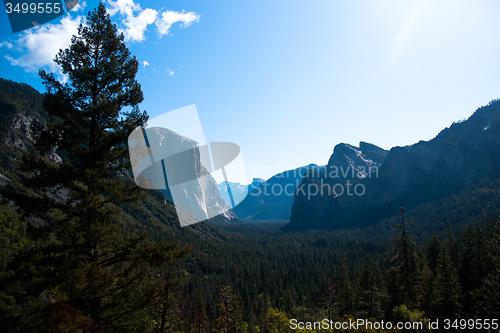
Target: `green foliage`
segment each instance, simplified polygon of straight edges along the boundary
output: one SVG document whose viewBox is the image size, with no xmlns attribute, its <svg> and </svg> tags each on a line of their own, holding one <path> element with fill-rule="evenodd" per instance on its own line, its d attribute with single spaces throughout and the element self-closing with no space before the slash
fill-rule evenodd
<svg viewBox="0 0 500 333">
<path fill-rule="evenodd" d="M 15 253 L 31 244 L 26 234 L 26 227 L 24 222 L 20 220 L 16 212 L 5 205 L 0 205 L 0 271 L 3 271 L 6 267 L 8 257 L 9 258 Z"/>
<path fill-rule="evenodd" d="M 0 101 L 5 102 L 16 107 L 21 110 L 29 110 L 29 112 L 35 115 L 39 115 L 44 114 L 42 103 L 42 96 L 32 87 L 24 83 L 19 83 L 0 78 Z M 0 129 L 2 130 L 0 135 L 8 132 L 6 125 L 9 124 L 8 119 L 12 119 L 15 115 L 15 109 L 0 107 Z"/>
<path fill-rule="evenodd" d="M 416 308 L 422 311 L 427 314 L 431 314 L 433 290 L 433 285 L 435 277 L 434 273 L 430 269 L 426 261 L 425 261 L 420 273 L 420 277 L 419 282 L 417 288 L 417 301 Z"/>
<path fill-rule="evenodd" d="M 271 331 L 270 326 L 270 318 L 272 309 L 271 306 L 271 302 L 268 294 L 266 293 L 262 293 L 264 294 L 259 295 L 260 303 L 261 301 L 260 312 L 259 321 L 261 330 L 260 331 L 264 333 L 268 333 Z"/>
<path fill-rule="evenodd" d="M 354 304 L 355 312 L 357 318 L 383 318 L 383 306 L 386 296 L 382 276 L 379 268 L 377 265 L 373 270 L 368 261 L 366 261 L 358 277 L 355 282 L 356 287 L 355 288 Z"/>
<path fill-rule="evenodd" d="M 335 318 L 340 315 L 339 306 L 349 315 L 359 318 L 365 316 L 370 303 L 370 276 L 368 266 L 372 271 L 376 285 L 381 283 L 380 289 L 374 288 L 373 292 L 380 292 L 378 299 L 373 304 L 380 306 L 381 314 L 373 314 L 373 318 L 387 320 L 392 318 L 394 308 L 403 305 L 413 313 L 420 313 L 427 318 L 444 317 L 434 313 L 437 266 L 435 274 L 429 269 L 425 255 L 418 248 L 431 249 L 431 243 L 440 243 L 439 249 L 449 245 L 449 241 L 441 243 L 438 236 L 419 245 L 413 244 L 416 267 L 415 303 L 405 305 L 402 297 L 399 304 L 393 305 L 387 301 L 387 293 L 401 292 L 406 286 L 405 280 L 400 277 L 405 275 L 404 264 L 398 270 L 389 262 L 383 262 L 386 251 L 391 247 L 393 259 L 396 247 L 371 229 L 358 230 L 312 231 L 297 233 L 282 233 L 282 222 L 245 222 L 222 226 L 228 237 L 221 242 L 193 240 L 193 253 L 181 266 L 191 273 L 186 280 L 185 298 L 200 292 L 206 295 L 217 295 L 225 283 L 232 283 L 234 291 L 241 301 L 243 321 L 248 323 L 248 327 L 256 326 L 263 330 L 259 294 L 268 293 L 272 308 L 284 313 L 289 318 L 296 318 L 303 321 Z M 457 315 L 462 318 L 467 316 L 466 307 L 478 311 L 477 301 L 469 301 L 460 294 L 459 302 L 463 310 Z M 492 232 L 483 232 L 482 248 L 485 253 L 490 253 Z M 352 301 L 350 307 L 342 305 L 350 292 Z M 412 227 L 412 231 L 420 229 L 420 220 Z M 457 236 L 456 243 L 461 249 L 464 245 Z M 338 288 L 339 284 L 346 286 L 348 280 L 350 288 Z M 397 227 L 398 235 L 402 235 L 402 229 Z M 479 297 L 476 290 L 473 300 Z M 485 264 L 486 275 L 490 271 Z M 346 275 L 354 278 L 344 279 Z M 375 244 L 384 245 L 379 248 Z M 380 231 L 387 232 L 387 228 Z M 207 301 L 207 315 L 209 306 Z"/>
<path fill-rule="evenodd" d="M 338 273 L 335 299 L 336 299 L 335 305 L 338 310 L 339 314 L 343 315 L 352 313 L 353 299 L 353 293 L 347 269 L 343 263 L 340 263 Z"/>
<path fill-rule="evenodd" d="M 416 304 L 417 296 L 417 289 L 419 274 L 419 267 L 417 253 L 417 246 L 413 239 L 414 238 L 407 226 L 413 226 L 413 223 L 407 223 L 405 226 L 404 213 L 404 208 L 401 208 L 401 213 L 402 223 L 397 225 L 401 233 L 396 233 L 391 241 L 392 245 L 391 255 L 393 253 L 390 259 L 391 265 L 391 281 L 394 285 L 389 295 L 391 306 L 406 304 L 412 307 Z"/>
<path fill-rule="evenodd" d="M 232 332 L 236 333 L 245 331 L 245 323 L 242 322 L 241 315 L 240 301 L 237 295 L 235 294 L 230 286 L 226 286 L 221 289 L 218 302 L 217 313 L 217 319 L 215 325 L 217 332 L 224 332 L 228 333 Z"/>
<path fill-rule="evenodd" d="M 460 305 L 461 289 L 457 274 L 457 268 L 453 265 L 452 258 L 449 247 L 445 246 L 439 255 L 437 273 L 436 279 L 434 284 L 432 312 L 436 316 L 442 318 L 460 318 L 461 303 Z"/>
<path fill-rule="evenodd" d="M 401 322 L 405 323 L 410 322 L 413 324 L 418 323 L 422 323 L 422 329 L 404 329 L 404 332 L 419 332 L 428 331 L 427 329 L 429 326 L 429 322 L 424 313 L 417 310 L 413 310 L 409 309 L 406 305 L 403 304 L 394 308 L 392 314 L 394 321 Z"/>
<path fill-rule="evenodd" d="M 496 218 L 492 224 L 492 235 L 487 244 L 488 255 L 490 256 L 492 262 L 492 266 L 491 270 L 478 290 L 479 303 L 477 312 L 479 317 L 491 316 L 493 314 L 500 314 L 500 233 L 500 218 Z"/>
<path fill-rule="evenodd" d="M 440 239 L 438 235 L 437 234 L 433 234 L 430 240 L 425 248 L 425 251 L 426 259 L 428 263 L 428 267 L 435 275 L 437 267 L 438 263 L 438 258 L 442 248 L 442 244 Z"/>
<path fill-rule="evenodd" d="M 460 267 L 460 248 L 452 230 L 451 226 L 449 223 L 447 238 L 439 254 L 437 262 L 436 278 L 433 285 L 432 315 L 443 318 L 458 318 L 461 313 L 461 287 L 458 276 L 458 271 Z"/>
<path fill-rule="evenodd" d="M 9 272 L 4 275 L 2 282 L 7 286 L 2 296 L 13 311 L 4 315 L 5 320 L 11 322 L 9 329 L 34 332 L 105 330 L 109 332 L 142 332 L 155 330 L 154 323 L 158 321 L 160 303 L 164 287 L 162 280 L 153 275 L 154 268 L 160 269 L 165 263 L 187 255 L 188 249 L 178 250 L 178 245 L 165 242 L 149 243 L 146 233 L 124 236 L 120 229 L 120 204 L 133 203 L 144 196 L 143 190 L 136 186 L 127 174 L 130 164 L 125 143 L 130 132 L 147 120 L 147 113 L 139 111 L 138 105 L 143 99 L 140 87 L 135 78 L 139 63 L 130 54 L 102 5 L 87 16 L 87 26 L 81 25 L 69 48 L 60 51 L 55 60 L 70 80 L 64 85 L 55 79 L 53 74 L 40 73 L 47 90 L 42 104 L 48 115 L 46 123 L 34 120 L 31 127 L 35 150 L 26 153 L 20 168 L 29 175 L 22 182 L 22 188 L 5 187 L 1 195 L 12 200 L 25 217 L 43 219 L 38 224 L 30 223 L 29 237 L 39 245 L 18 253 L 8 264 Z M 53 161 L 47 158 L 54 150 L 63 161 Z"/>
</svg>

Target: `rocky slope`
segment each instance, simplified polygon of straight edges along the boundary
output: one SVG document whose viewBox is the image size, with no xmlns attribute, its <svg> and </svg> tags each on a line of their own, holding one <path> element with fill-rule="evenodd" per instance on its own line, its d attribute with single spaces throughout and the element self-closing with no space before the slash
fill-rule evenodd
<svg viewBox="0 0 500 333">
<path fill-rule="evenodd" d="M 134 176 L 139 186 L 146 188 L 158 189 L 165 195 L 167 199 L 173 202 L 178 210 L 179 220 L 182 226 L 199 222 L 220 215 L 228 219 L 237 219 L 221 196 L 215 180 L 202 164 L 199 144 L 194 141 L 163 127 L 147 127 L 144 131 L 140 128 L 133 131 L 129 139 L 129 145 L 131 153 Z M 136 159 L 135 156 L 142 156 Z"/>
<path fill-rule="evenodd" d="M 44 122 L 44 113 L 41 105 L 42 95 L 28 85 L 0 79 L 0 185 L 18 186 L 21 176 L 17 168 L 17 164 L 26 150 L 32 149 L 30 125 L 34 118 Z M 179 222 L 177 214 L 172 203 L 165 198 L 171 198 L 171 194 L 168 188 L 162 190 L 163 195 L 154 190 L 150 190 L 141 207 L 154 207 L 154 212 L 141 211 L 124 207 L 124 219 L 134 224 L 139 220 L 146 230 L 150 227 L 157 230 L 160 225 L 166 226 L 172 230 L 178 230 Z M 217 223 L 237 219 L 236 215 L 229 210 L 220 195 L 215 181 L 209 174 L 197 182 L 197 186 L 194 190 L 199 197 L 205 199 L 200 201 L 191 201 L 192 206 L 185 210 L 176 210 L 189 219 L 190 214 L 189 209 L 197 209 L 202 210 L 209 206 L 221 207 L 222 216 L 217 218 Z M 163 128 L 161 137 L 171 143 L 178 144 L 181 148 L 182 142 L 191 146 L 195 144 L 189 140 Z M 184 162 L 193 164 L 192 169 L 200 171 L 203 169 L 198 158 L 192 154 Z M 207 226 L 193 226 L 193 231 L 203 234 L 207 233 Z M 60 158 L 55 152 L 49 157 L 56 163 Z"/>
</svg>

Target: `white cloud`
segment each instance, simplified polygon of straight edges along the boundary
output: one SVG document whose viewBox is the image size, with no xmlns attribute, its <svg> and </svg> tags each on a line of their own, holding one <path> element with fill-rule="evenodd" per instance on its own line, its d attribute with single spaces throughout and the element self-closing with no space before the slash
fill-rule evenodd
<svg viewBox="0 0 500 333">
<path fill-rule="evenodd" d="M 181 13 L 173 11 L 169 11 L 167 10 L 161 14 L 159 19 L 156 21 L 156 25 L 161 36 L 168 34 L 172 25 L 177 22 L 181 22 L 180 25 L 181 27 L 186 28 L 194 22 L 198 22 L 201 15 L 199 15 L 194 12 L 190 12 L 186 13 L 183 10 Z"/>
<path fill-rule="evenodd" d="M 161 37 L 162 36 L 170 33 L 170 28 L 174 23 L 179 22 L 181 27 L 186 28 L 194 22 L 198 22 L 201 16 L 193 12 L 184 12 L 166 11 L 160 14 L 157 10 L 149 8 L 142 10 L 141 6 L 132 0 L 107 0 L 107 10 L 110 15 L 120 14 L 124 17 L 121 23 L 125 27 L 119 30 L 124 33 L 126 41 L 141 42 L 145 41 L 145 35 L 148 25 L 155 23 Z"/>
<path fill-rule="evenodd" d="M 139 13 L 139 15 L 135 16 L 128 16 L 124 21 L 124 25 L 127 27 L 124 29 L 125 41 L 141 42 L 145 40 L 145 36 L 144 35 L 148 25 L 154 23 L 158 16 L 158 11 L 148 8 Z"/>
<path fill-rule="evenodd" d="M 63 17 L 60 24 L 45 24 L 33 29 L 26 30 L 21 36 L 13 45 L 12 49 L 22 52 L 21 56 L 17 57 L 6 55 L 5 58 L 9 60 L 11 65 L 23 67 L 28 72 L 33 72 L 45 67 L 49 67 L 51 71 L 58 73 L 62 77 L 58 66 L 52 61 L 60 49 L 65 49 L 70 45 L 72 36 L 77 33 L 77 29 L 80 24 L 85 21 L 84 16 L 79 16 L 73 19 L 68 15 Z M 8 48 L 10 43 L 3 42 Z"/>
<path fill-rule="evenodd" d="M 133 16 L 133 12 L 136 11 L 140 10 L 140 5 L 136 4 L 135 4 L 133 0 L 117 0 L 115 1 L 109 0 L 106 2 L 110 5 L 106 7 L 108 12 L 111 16 L 116 15 L 114 14 L 119 13 L 126 16 Z"/>
<path fill-rule="evenodd" d="M 148 25 L 153 24 L 156 20 L 158 16 L 158 12 L 156 10 L 149 8 L 142 10 L 141 6 L 132 0 L 115 0 L 117 1 L 108 0 L 109 5 L 107 10 L 110 15 L 120 14 L 125 16 L 122 22 L 126 29 L 120 29 L 120 31 L 124 33 L 126 41 L 141 42 L 145 40 L 145 34 Z M 136 11 L 139 14 L 135 15 Z"/>
<path fill-rule="evenodd" d="M 8 49 L 12 49 L 13 45 L 9 42 L 5 41 L 0 43 L 0 47 L 6 46 Z"/>
<path fill-rule="evenodd" d="M 173 76 L 174 74 L 174 72 L 172 70 L 168 69 L 166 70 L 164 71 L 166 71 L 168 75 Z"/>
<path fill-rule="evenodd" d="M 146 61 L 141 62 L 143 63 L 144 67 L 149 66 L 149 63 Z"/>
</svg>

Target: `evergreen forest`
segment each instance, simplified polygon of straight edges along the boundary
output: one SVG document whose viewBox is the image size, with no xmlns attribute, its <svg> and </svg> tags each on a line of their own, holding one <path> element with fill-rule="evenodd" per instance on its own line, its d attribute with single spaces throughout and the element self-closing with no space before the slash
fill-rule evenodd
<svg viewBox="0 0 500 333">
<path fill-rule="evenodd" d="M 287 221 L 228 221 L 221 217 L 186 227 L 180 228 L 173 204 L 158 190 L 144 190 L 134 184 L 126 143 L 128 134 L 148 119 L 147 113 L 138 109 L 143 97 L 140 85 L 135 79 L 139 62 L 129 51 L 101 3 L 88 14 L 86 26 L 81 26 L 68 49 L 60 51 L 55 60 L 69 78 L 67 83 L 58 82 L 53 73 L 39 72 L 47 91 L 42 95 L 28 85 L 0 79 L 0 185 L 2 201 L 0 208 L 0 327 L 2 332 L 264 332 L 355 332 L 500 331 L 500 178 L 484 178 L 459 192 L 409 209 L 395 206 L 393 217 L 362 228 L 331 230 L 286 231 Z M 422 323 L 421 327 L 383 328 L 372 324 L 382 323 Z M 343 324 L 358 320 L 373 323 L 355 329 Z M 328 328 L 318 325 L 324 322 L 333 323 Z"/>
</svg>

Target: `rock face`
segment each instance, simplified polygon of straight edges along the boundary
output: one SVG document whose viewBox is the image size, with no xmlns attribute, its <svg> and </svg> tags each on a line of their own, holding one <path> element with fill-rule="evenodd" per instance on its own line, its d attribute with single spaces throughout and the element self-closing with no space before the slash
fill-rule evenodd
<svg viewBox="0 0 500 333">
<path fill-rule="evenodd" d="M 359 173 L 349 177 L 331 178 L 326 172 L 319 175 L 306 174 L 301 184 L 297 189 L 290 222 L 287 228 L 291 230 L 303 230 L 315 228 L 335 229 L 339 228 L 360 227 L 378 222 L 382 218 L 390 216 L 402 206 L 408 208 L 451 194 L 484 177 L 500 177 L 500 101 L 493 101 L 487 106 L 480 108 L 465 122 L 456 123 L 440 132 L 433 140 L 420 142 L 408 147 L 395 147 L 390 150 L 384 160 L 384 153 L 378 149 L 370 149 L 370 153 L 364 153 L 365 144 L 360 144 L 359 148 L 346 145 L 337 145 L 326 169 L 331 171 L 333 164 L 343 162 L 342 155 L 349 161 L 350 165 L 342 164 L 344 168 L 351 166 L 358 170 L 363 166 L 371 165 L 378 167 L 367 174 Z M 322 193 L 313 196 L 308 189 L 313 191 L 316 187 L 325 189 Z M 328 186 L 336 186 L 336 188 L 328 193 Z M 342 187 L 344 192 L 340 194 Z"/>
<path fill-rule="evenodd" d="M 372 144 L 364 142 L 360 142 L 359 147 L 355 147 L 345 143 L 341 143 L 335 146 L 334 151 L 330 158 L 326 168 L 330 178 L 347 179 L 362 179 L 368 177 L 371 172 L 376 172 L 387 156 L 387 151 Z"/>
<path fill-rule="evenodd" d="M 146 128 L 144 138 L 142 129 L 136 129 L 129 138 L 132 156 L 141 155 L 138 159 L 133 158 L 132 162 L 136 183 L 142 187 L 147 188 L 158 189 L 164 194 L 166 198 L 174 203 L 178 213 L 181 226 L 188 225 L 221 215 L 227 219 L 237 219 L 220 195 L 216 182 L 202 164 L 199 146 L 197 142 L 184 137 L 168 129 L 159 127 Z M 147 145 L 147 149 L 143 144 Z"/>
<path fill-rule="evenodd" d="M 254 220 L 289 220 L 293 203 L 295 193 L 295 189 L 301 182 L 304 173 L 308 170 L 315 170 L 319 171 L 325 168 L 314 164 L 309 165 L 277 174 L 268 180 L 260 183 L 260 179 L 254 179 L 251 185 L 252 189 L 243 201 L 233 209 L 234 213 L 241 219 Z"/>
<path fill-rule="evenodd" d="M 0 134 L 1 144 L 2 146 L 14 148 L 17 150 L 25 151 L 31 148 L 31 141 L 32 139 L 30 127 L 31 123 L 36 117 L 33 113 L 20 109 L 19 106 L 8 100 L 0 100 L 0 119 L 5 127 Z"/>
<path fill-rule="evenodd" d="M 318 229 L 326 229 L 338 213 L 336 209 L 339 197 L 349 193 L 360 192 L 360 188 L 355 186 L 362 180 L 367 180 L 378 176 L 379 169 L 388 155 L 388 151 L 369 143 L 361 142 L 358 147 L 343 143 L 336 145 L 324 172 L 309 172 L 303 176 L 303 180 L 296 192 L 291 217 L 291 223 L 286 227 L 299 230 L 311 228 Z M 307 221 L 307 227 L 302 227 L 303 221 Z"/>
</svg>

